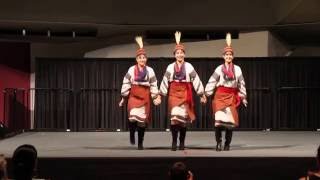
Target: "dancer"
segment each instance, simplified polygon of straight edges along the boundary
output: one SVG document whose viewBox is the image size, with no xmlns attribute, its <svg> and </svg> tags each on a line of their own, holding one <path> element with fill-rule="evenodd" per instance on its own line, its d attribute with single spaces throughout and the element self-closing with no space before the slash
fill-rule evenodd
<svg viewBox="0 0 320 180">
<path fill-rule="evenodd" d="M 161 98 L 158 92 L 157 80 L 153 69 L 146 65 L 147 61 L 146 51 L 143 47 L 142 37 L 136 37 L 136 41 L 140 48 L 136 52 L 136 58 L 137 64 L 130 67 L 124 78 L 121 90 L 121 94 L 122 98 L 119 104 L 120 108 L 125 103 L 123 102 L 128 101 L 127 107 L 129 123 L 130 138 L 130 142 L 132 145 L 135 144 L 135 131 L 138 130 L 138 150 L 144 150 L 143 144 L 145 129 L 150 122 L 150 105 L 151 107 L 150 99 L 150 95 L 155 105 L 159 105 L 161 102 Z"/>
<path fill-rule="evenodd" d="M 165 97 L 168 93 L 168 109 L 169 117 L 171 122 L 172 144 L 171 150 L 176 152 L 177 146 L 177 140 L 178 134 L 180 131 L 179 142 L 179 150 L 184 150 L 185 146 L 185 140 L 187 128 L 187 123 L 192 123 L 195 119 L 194 104 L 192 94 L 192 85 L 195 91 L 201 98 L 201 103 L 206 103 L 206 97 L 204 94 L 204 88 L 200 79 L 197 73 L 192 65 L 184 60 L 185 58 L 185 50 L 184 46 L 180 42 L 181 35 L 180 31 L 175 33 L 176 45 L 174 50 L 174 54 L 176 61 L 168 65 L 162 81 L 160 87 L 160 94 Z"/>
<path fill-rule="evenodd" d="M 222 131 L 225 130 L 225 139 L 224 150 L 226 151 L 230 150 L 230 146 L 232 138 L 233 128 L 237 127 L 239 123 L 237 108 L 240 104 L 240 100 L 246 107 L 248 103 L 246 99 L 246 91 L 244 78 L 242 74 L 241 68 L 233 63 L 234 56 L 234 52 L 231 46 L 231 35 L 229 32 L 226 37 L 227 45 L 224 49 L 223 52 L 224 63 L 220 65 L 216 68 L 214 72 L 211 76 L 205 88 L 205 92 L 206 96 L 211 96 L 216 88 L 215 94 L 212 101 L 212 108 L 214 113 L 215 125 L 215 135 L 217 144 L 216 145 L 216 151 L 222 151 Z"/>
</svg>

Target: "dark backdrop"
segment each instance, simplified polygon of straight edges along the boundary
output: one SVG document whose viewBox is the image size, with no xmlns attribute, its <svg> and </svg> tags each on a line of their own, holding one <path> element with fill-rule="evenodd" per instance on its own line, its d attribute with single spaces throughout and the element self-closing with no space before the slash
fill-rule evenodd
<svg viewBox="0 0 320 180">
<path fill-rule="evenodd" d="M 120 99 L 120 90 L 123 77 L 130 66 L 135 64 L 135 59 L 124 58 L 100 59 L 70 59 L 38 58 L 36 62 L 36 80 L 35 129 L 65 129 L 69 128 L 76 131 L 87 130 L 110 130 L 127 128 L 127 118 L 126 109 L 117 107 Z M 287 129 L 316 129 L 320 127 L 320 98 L 319 94 L 320 80 L 319 70 L 320 64 L 320 58 L 309 58 L 305 57 L 293 58 L 278 58 L 236 58 L 233 62 L 241 67 L 246 83 L 249 104 L 248 108 L 240 107 L 240 129 L 274 129 L 278 130 Z M 223 62 L 222 58 L 188 58 L 187 61 L 193 64 L 205 87 L 205 85 L 216 67 Z M 200 105 L 200 98 L 195 96 L 197 121 L 190 127 L 195 130 L 206 130 L 213 128 L 212 113 L 209 102 L 206 106 Z M 152 108 L 152 122 L 148 128 L 153 130 L 162 130 L 168 128 L 170 123 L 167 117 L 166 97 L 160 106 Z M 174 60 L 170 58 L 149 58 L 148 65 L 155 69 L 159 86 L 167 65 Z"/>
</svg>

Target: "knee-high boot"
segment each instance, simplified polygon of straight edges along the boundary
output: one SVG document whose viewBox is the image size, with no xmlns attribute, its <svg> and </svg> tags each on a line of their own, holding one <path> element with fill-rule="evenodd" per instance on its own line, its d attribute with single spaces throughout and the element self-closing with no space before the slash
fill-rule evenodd
<svg viewBox="0 0 320 180">
<path fill-rule="evenodd" d="M 224 149 L 225 151 L 229 151 L 230 149 L 230 145 L 232 140 L 233 130 L 232 129 L 228 129 L 227 127 L 225 135 L 225 142 Z"/>
<path fill-rule="evenodd" d="M 130 144 L 133 145 L 135 144 L 135 132 L 137 128 L 137 122 L 129 122 L 129 126 L 130 138 Z"/>
<path fill-rule="evenodd" d="M 145 131 L 145 127 L 138 127 L 138 150 L 143 150 L 144 149 L 143 144 Z"/>
<path fill-rule="evenodd" d="M 216 127 L 215 132 L 216 144 L 217 142 L 216 147 L 216 151 L 221 151 L 222 149 L 222 144 L 221 146 L 222 140 L 222 128 L 220 127 Z"/>
<path fill-rule="evenodd" d="M 172 151 L 176 151 L 177 147 L 177 143 L 178 131 L 179 126 L 177 125 L 171 125 L 172 142 L 172 146 L 171 149 Z"/>
<path fill-rule="evenodd" d="M 185 127 L 181 127 L 180 129 L 179 144 L 179 150 L 184 150 L 185 148 L 185 140 L 187 128 Z"/>
</svg>

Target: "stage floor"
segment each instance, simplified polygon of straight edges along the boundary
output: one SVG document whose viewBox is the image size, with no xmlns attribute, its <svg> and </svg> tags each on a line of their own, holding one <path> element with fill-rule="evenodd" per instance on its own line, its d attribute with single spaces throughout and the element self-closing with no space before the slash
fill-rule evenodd
<svg viewBox="0 0 320 180">
<path fill-rule="evenodd" d="M 146 132 L 144 145 L 145 149 L 144 151 L 137 150 L 137 147 L 129 144 L 129 132 L 28 132 L 6 139 L 0 141 L 0 152 L 10 157 L 17 146 L 24 144 L 32 144 L 37 148 L 39 157 L 49 158 L 66 157 L 315 157 L 316 150 L 320 143 L 320 132 L 310 131 L 235 131 L 233 137 L 231 151 L 226 151 L 218 152 L 214 151 L 215 142 L 214 137 L 214 132 L 196 132 L 188 131 L 186 139 L 186 150 L 182 151 L 170 151 L 171 141 L 171 136 L 170 132 Z"/>
</svg>

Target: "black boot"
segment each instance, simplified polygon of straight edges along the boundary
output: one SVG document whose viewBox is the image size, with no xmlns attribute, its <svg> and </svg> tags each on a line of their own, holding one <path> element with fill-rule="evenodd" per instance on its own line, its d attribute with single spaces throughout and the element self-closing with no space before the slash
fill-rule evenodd
<svg viewBox="0 0 320 180">
<path fill-rule="evenodd" d="M 184 150 L 185 148 L 185 140 L 187 128 L 185 127 L 181 127 L 180 129 L 179 144 L 179 150 Z"/>
<path fill-rule="evenodd" d="M 130 138 L 130 144 L 133 145 L 135 144 L 135 132 L 137 128 L 137 122 L 129 122 L 129 126 Z"/>
<path fill-rule="evenodd" d="M 139 127 L 137 128 L 138 130 L 138 150 L 143 150 L 144 149 L 143 144 L 144 136 L 145 132 L 145 128 L 143 127 Z"/>
<path fill-rule="evenodd" d="M 215 136 L 217 144 L 216 147 L 216 151 L 221 151 L 222 149 L 222 128 L 218 127 L 216 127 L 215 132 Z"/>
<path fill-rule="evenodd" d="M 172 142 L 172 145 L 171 149 L 172 151 L 176 151 L 177 147 L 177 142 L 178 132 L 178 128 L 180 128 L 176 125 L 171 125 Z"/>
<path fill-rule="evenodd" d="M 229 151 L 230 150 L 230 146 L 232 139 L 233 130 L 232 129 L 228 129 L 227 127 L 225 135 L 225 139 L 226 139 L 224 147 L 224 151 Z"/>
</svg>

